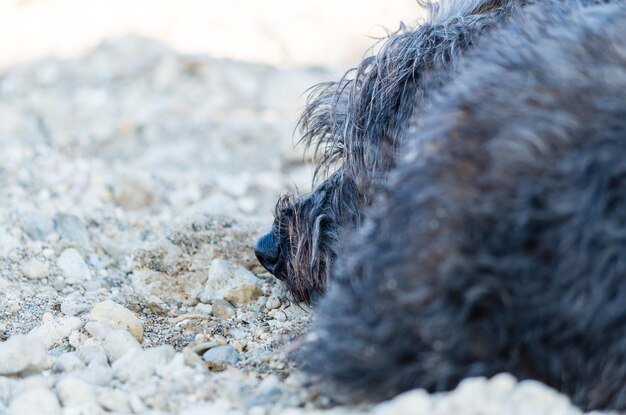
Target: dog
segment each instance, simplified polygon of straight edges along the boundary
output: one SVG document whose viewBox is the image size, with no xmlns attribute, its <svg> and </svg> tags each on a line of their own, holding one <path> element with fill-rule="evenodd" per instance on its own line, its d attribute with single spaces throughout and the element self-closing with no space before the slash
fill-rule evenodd
<svg viewBox="0 0 626 415">
<path fill-rule="evenodd" d="M 413 30 L 405 26 L 388 38 L 378 54 L 368 57 L 356 68 L 350 71 L 338 82 L 323 84 L 314 89 L 300 122 L 305 144 L 320 155 L 315 177 L 333 171 L 314 191 L 301 197 L 288 195 L 280 199 L 276 206 L 274 223 L 270 231 L 257 242 L 255 251 L 260 263 L 271 273 L 284 282 L 295 299 L 307 303 L 316 302 L 325 290 L 344 235 L 361 224 L 365 210 L 375 198 L 388 173 L 396 165 L 396 154 L 402 143 L 411 115 L 427 107 L 431 94 L 450 81 L 456 63 L 463 54 L 474 46 L 480 37 L 492 30 L 527 2 L 520 0 L 457 0 L 428 4 L 430 20 Z"/>
<path fill-rule="evenodd" d="M 311 133 L 328 141 L 327 159 L 340 158 L 342 165 L 309 196 L 281 201 L 272 236 L 259 241 L 261 257 L 274 242 L 275 270 L 304 300 L 329 287 L 316 308 L 312 330 L 294 356 L 302 369 L 332 385 L 333 390 L 359 398 L 381 400 L 418 386 L 432 392 L 454 389 L 463 378 L 508 372 L 520 379 L 536 379 L 568 395 L 580 408 L 626 410 L 626 83 L 626 4 L 622 1 L 547 0 L 497 9 L 490 4 L 466 14 L 465 1 L 452 13 L 477 20 L 480 13 L 501 14 L 470 50 L 467 45 L 440 63 L 450 69 L 432 68 L 404 78 L 400 61 L 386 67 L 394 42 L 365 64 L 376 73 L 361 70 L 354 79 L 325 88 L 305 114 Z M 445 19 L 449 31 L 464 18 Z"/>
</svg>

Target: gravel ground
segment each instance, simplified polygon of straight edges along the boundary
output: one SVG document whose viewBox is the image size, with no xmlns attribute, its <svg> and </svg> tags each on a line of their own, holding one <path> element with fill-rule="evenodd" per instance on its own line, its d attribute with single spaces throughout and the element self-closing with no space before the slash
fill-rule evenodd
<svg viewBox="0 0 626 415">
<path fill-rule="evenodd" d="M 418 389 L 376 406 L 358 405 L 338 406 L 285 358 L 290 344 L 308 325 L 310 310 L 291 302 L 281 286 L 255 263 L 251 247 L 256 236 L 270 223 L 273 205 L 279 193 L 309 186 L 311 168 L 292 146 L 291 135 L 305 88 L 338 75 L 326 69 L 295 70 L 176 54 L 161 44 L 133 37 L 105 43 L 81 59 L 63 61 L 47 60 L 9 69 L 0 75 L 0 259 L 0 415 L 47 414 L 243 414 L 257 415 L 342 414 L 579 414 L 567 398 L 536 382 L 517 382 L 510 375 L 464 381 L 453 393 L 429 395 Z"/>
</svg>

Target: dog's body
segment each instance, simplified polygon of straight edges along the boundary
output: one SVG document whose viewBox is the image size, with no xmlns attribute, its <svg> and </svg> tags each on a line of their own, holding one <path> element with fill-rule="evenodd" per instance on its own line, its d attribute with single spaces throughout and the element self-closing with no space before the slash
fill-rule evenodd
<svg viewBox="0 0 626 415">
<path fill-rule="evenodd" d="M 300 220 L 283 223 L 279 214 L 273 235 L 286 270 L 291 265 L 296 296 L 323 287 L 329 267 L 333 272 L 329 291 L 319 304 L 312 335 L 298 354 L 304 369 L 364 397 L 385 398 L 417 386 L 433 391 L 454 388 L 462 378 L 509 372 L 522 379 L 538 379 L 568 394 L 580 407 L 626 409 L 626 126 L 626 6 L 619 0 L 604 6 L 591 1 L 546 0 L 533 5 L 519 2 L 451 4 L 439 9 L 447 31 L 457 23 L 484 13 L 496 16 L 490 24 L 477 31 L 478 47 L 459 58 L 472 42 L 416 77 L 388 66 L 387 84 L 356 76 L 359 93 L 375 86 L 379 91 L 364 94 L 374 100 L 383 96 L 394 105 L 371 103 L 367 116 L 362 108 L 334 103 L 335 118 L 315 117 L 314 135 L 330 136 L 330 150 L 339 150 L 344 164 L 310 196 L 283 207 Z M 331 241 L 334 253 L 308 270 L 297 259 L 298 250 L 309 250 L 308 259 L 321 258 L 320 243 Z M 342 224 L 326 234 L 325 222 L 333 219 Z M 287 228 L 299 238 L 278 242 Z M 324 94 L 308 113 L 321 110 Z M 346 238 L 336 230 L 353 228 Z M 507 20 L 490 34 L 483 32 Z M 339 98 L 360 102 L 350 94 Z"/>
</svg>

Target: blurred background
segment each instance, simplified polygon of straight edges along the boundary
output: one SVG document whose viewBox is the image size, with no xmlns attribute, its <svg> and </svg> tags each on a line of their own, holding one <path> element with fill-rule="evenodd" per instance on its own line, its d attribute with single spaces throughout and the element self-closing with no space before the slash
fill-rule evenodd
<svg viewBox="0 0 626 415">
<path fill-rule="evenodd" d="M 179 52 L 188 53 L 206 53 L 214 57 L 285 65 L 351 65 L 361 58 L 365 49 L 372 44 L 368 36 L 382 36 L 385 28 L 395 29 L 400 20 L 411 21 L 418 17 L 420 12 L 415 0 L 297 0 L 231 0 L 227 1 L 205 0 L 0 0 L 0 67 L 52 55 L 59 57 L 70 57 L 84 52 L 107 38 L 131 34 L 163 41 Z"/>
<path fill-rule="evenodd" d="M 63 210 L 84 217 L 85 213 L 118 208 L 132 216 L 137 210 L 162 223 L 200 212 L 269 220 L 275 199 L 281 192 L 310 188 L 311 167 L 303 163 L 302 148 L 293 149 L 295 124 L 305 102 L 305 91 L 318 82 L 337 79 L 345 70 L 357 64 L 376 41 L 402 22 L 413 23 L 423 15 L 415 0 L 227 0 L 0 0 L 0 143 L 3 149 L 2 169 L 4 182 L 0 213 L 21 216 L 34 209 L 50 217 Z"/>
</svg>

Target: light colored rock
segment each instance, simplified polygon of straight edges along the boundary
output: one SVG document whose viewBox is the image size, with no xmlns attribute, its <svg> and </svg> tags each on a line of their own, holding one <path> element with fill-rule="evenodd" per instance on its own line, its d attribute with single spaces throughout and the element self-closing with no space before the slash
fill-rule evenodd
<svg viewBox="0 0 626 415">
<path fill-rule="evenodd" d="M 91 279 L 91 273 L 81 254 L 75 248 L 68 248 L 62 252 L 57 261 L 57 265 L 61 271 L 65 279 L 65 282 L 69 284 L 75 284 L 86 281 Z"/>
<path fill-rule="evenodd" d="M 111 412 L 115 412 L 126 413 L 130 412 L 129 399 L 127 394 L 118 389 L 106 388 L 102 387 L 97 390 L 97 398 L 100 405 L 106 410 Z"/>
<path fill-rule="evenodd" d="M 103 323 L 94 321 L 90 321 L 85 324 L 85 331 L 95 338 L 102 340 L 106 339 L 106 336 L 112 331 L 117 329 Z"/>
<path fill-rule="evenodd" d="M 199 300 L 205 303 L 211 302 L 217 299 L 224 299 L 225 294 L 237 287 L 246 284 L 258 284 L 258 279 L 248 270 L 232 262 L 221 259 L 214 259 L 211 263 L 207 281 Z"/>
<path fill-rule="evenodd" d="M 53 371 L 58 373 L 71 372 L 84 369 L 85 365 L 83 361 L 74 353 L 65 353 L 58 357 L 57 358 L 53 367 Z"/>
<path fill-rule="evenodd" d="M 408 414 L 430 414 L 432 405 L 430 397 L 427 392 L 422 389 L 416 389 L 397 396 L 390 401 L 382 403 L 376 406 L 372 412 L 373 415 L 385 415 Z"/>
<path fill-rule="evenodd" d="M 112 367 L 115 377 L 124 382 L 138 382 L 150 378 L 157 368 L 168 364 L 173 358 L 175 354 L 174 348 L 168 345 L 164 345 L 131 354 L 125 355 L 113 363 Z"/>
<path fill-rule="evenodd" d="M 79 348 L 84 342 L 88 340 L 88 336 L 84 333 L 80 331 L 76 330 L 75 330 L 70 333 L 70 334 L 68 338 L 69 345 L 73 347 L 75 349 Z"/>
<path fill-rule="evenodd" d="M 212 308 L 212 314 L 216 317 L 223 319 L 228 319 L 234 317 L 236 313 L 235 307 L 225 300 L 217 299 L 213 301 Z"/>
<path fill-rule="evenodd" d="M 195 310 L 199 313 L 202 314 L 211 315 L 213 311 L 213 309 L 212 305 L 208 304 L 200 303 L 195 306 Z"/>
<path fill-rule="evenodd" d="M 77 356 L 87 364 L 91 365 L 95 364 L 104 365 L 108 365 L 108 360 L 107 353 L 105 349 L 103 344 L 98 343 L 96 344 L 84 344 L 77 348 L 76 352 Z"/>
<path fill-rule="evenodd" d="M 88 232 L 82 220 L 75 215 L 67 214 L 57 214 L 54 219 L 55 229 L 61 238 L 62 239 L 71 242 L 81 250 L 87 250 L 90 244 Z"/>
<path fill-rule="evenodd" d="M 47 415 L 61 415 L 62 411 L 56 395 L 51 391 L 47 389 L 34 388 L 25 391 L 17 396 L 12 400 L 6 415 L 24 415 L 28 414 Z"/>
<path fill-rule="evenodd" d="M 280 322 L 283 322 L 287 321 L 287 316 L 284 311 L 278 310 L 272 310 L 268 315 L 276 320 Z"/>
<path fill-rule="evenodd" d="M 141 322 L 135 314 L 123 306 L 107 299 L 106 301 L 96 304 L 93 308 L 89 316 L 90 321 L 94 321 L 102 323 L 111 327 L 125 330 L 132 334 L 139 343 L 143 340 L 143 327 Z"/>
<path fill-rule="evenodd" d="M 36 336 L 43 343 L 44 347 L 49 348 L 56 344 L 60 343 L 68 337 L 72 331 L 81 328 L 83 324 L 80 318 L 73 316 L 64 316 L 66 317 L 57 318 L 46 321 L 40 326 L 37 327 L 30 332 L 30 336 Z"/>
<path fill-rule="evenodd" d="M 56 391 L 64 408 L 71 407 L 75 407 L 89 409 L 99 409 L 99 403 L 98 405 L 94 386 L 81 379 L 73 377 L 67 376 L 61 378 L 56 385 Z"/>
<path fill-rule="evenodd" d="M 27 278 L 36 280 L 46 278 L 49 274 L 49 269 L 47 263 L 40 261 L 36 259 L 31 259 L 22 265 L 22 271 Z"/>
<path fill-rule="evenodd" d="M 0 407 L 2 407 L 2 404 L 8 404 L 9 400 L 12 393 L 12 385 L 14 381 L 6 377 L 0 376 Z M 200 357 L 196 355 L 197 359 Z"/>
<path fill-rule="evenodd" d="M 141 352 L 141 347 L 135 338 L 127 330 L 112 330 L 106 337 L 104 344 L 104 349 L 108 358 L 112 362 L 114 362 L 129 352 L 134 351 Z"/>
<path fill-rule="evenodd" d="M 27 214 L 22 217 L 22 221 L 25 232 L 34 240 L 44 240 L 49 234 L 53 232 L 54 228 L 54 224 L 53 220 L 49 217 L 37 212 L 32 212 Z"/>
<path fill-rule="evenodd" d="M 489 386 L 491 391 L 496 394 L 500 396 L 508 396 L 514 389 L 517 384 L 516 378 L 510 374 L 506 373 L 502 373 L 492 377 L 489 381 Z"/>
<path fill-rule="evenodd" d="M 215 415 L 241 415 L 241 413 L 232 411 L 222 408 L 219 404 L 213 403 L 204 403 L 200 404 L 195 404 L 184 409 L 179 415 L 204 415 L 208 414 Z"/>
<path fill-rule="evenodd" d="M 189 258 L 181 247 L 166 240 L 162 240 L 145 249 L 135 253 L 131 278 L 132 284 L 135 291 L 147 299 L 157 298 L 166 304 L 181 303 L 188 305 L 196 305 L 198 297 L 202 291 L 206 276 L 205 272 L 195 270 L 195 266 L 191 262 L 196 258 Z M 203 265 L 199 268 L 203 269 L 207 266 Z"/>
<path fill-rule="evenodd" d="M 60 308 L 62 313 L 68 316 L 75 316 L 81 314 L 89 309 L 89 304 L 85 303 L 83 299 L 78 297 L 66 297 L 61 304 Z"/>
<path fill-rule="evenodd" d="M 205 352 L 202 357 L 204 361 L 214 364 L 221 365 L 227 363 L 234 365 L 239 361 L 239 355 L 235 349 L 235 348 L 229 345 L 225 345 L 212 348 Z"/>
<path fill-rule="evenodd" d="M 293 304 L 283 310 L 286 315 L 289 319 L 294 319 L 303 318 L 310 314 L 311 308 L 304 304 Z"/>
<path fill-rule="evenodd" d="M 522 414 L 530 414 L 538 408 L 542 408 L 543 413 L 558 414 L 565 414 L 577 411 L 577 408 L 572 405 L 568 397 L 555 391 L 547 386 L 539 382 L 530 380 L 526 380 L 519 383 L 510 396 L 509 405 Z"/>
<path fill-rule="evenodd" d="M 184 360 L 185 364 L 191 367 L 197 367 L 202 365 L 203 361 L 199 355 L 190 348 L 189 347 L 185 347 L 182 351 L 183 357 L 184 355 Z"/>
<path fill-rule="evenodd" d="M 92 385 L 105 386 L 110 384 L 113 378 L 113 373 L 112 368 L 105 364 L 101 364 L 95 363 L 94 364 L 90 364 L 87 368 L 81 371 L 73 372 L 71 375 L 80 379 Z"/>
<path fill-rule="evenodd" d="M 265 304 L 265 308 L 268 310 L 276 309 L 280 307 L 281 303 L 279 299 L 278 298 L 274 296 L 270 296 Z"/>
<path fill-rule="evenodd" d="M 36 337 L 25 335 L 14 335 L 4 342 L 0 343 L 0 375 L 11 375 L 18 374 L 22 372 L 38 372 L 48 366 L 48 358 L 42 341 Z"/>
<path fill-rule="evenodd" d="M 253 284 L 243 284 L 230 290 L 224 294 L 224 299 L 235 305 L 242 305 L 247 304 L 256 300 L 260 297 L 264 295 L 264 293 L 257 285 Z"/>
</svg>

